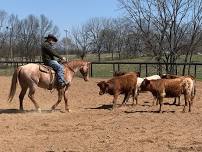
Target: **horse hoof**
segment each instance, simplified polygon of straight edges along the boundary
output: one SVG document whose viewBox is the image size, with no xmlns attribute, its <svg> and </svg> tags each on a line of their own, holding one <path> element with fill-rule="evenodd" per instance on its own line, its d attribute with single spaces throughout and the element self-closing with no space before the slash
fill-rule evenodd
<svg viewBox="0 0 202 152">
<path fill-rule="evenodd" d="M 55 112 L 56 110 L 55 109 L 51 109 L 51 112 Z"/>
<path fill-rule="evenodd" d="M 24 112 L 24 109 L 19 109 L 19 112 Z"/>
<path fill-rule="evenodd" d="M 69 109 L 64 110 L 67 112 L 73 112 Z"/>
<path fill-rule="evenodd" d="M 42 112 L 40 108 L 37 109 L 37 110 L 40 114 Z"/>
</svg>

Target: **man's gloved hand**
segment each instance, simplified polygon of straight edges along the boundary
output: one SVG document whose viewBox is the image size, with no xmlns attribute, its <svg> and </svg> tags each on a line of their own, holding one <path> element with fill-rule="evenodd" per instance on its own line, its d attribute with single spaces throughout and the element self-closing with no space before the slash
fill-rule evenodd
<svg viewBox="0 0 202 152">
<path fill-rule="evenodd" d="M 64 57 L 60 58 L 60 61 L 58 62 L 62 63 L 66 62 L 66 58 Z"/>
<path fill-rule="evenodd" d="M 66 61 L 66 58 L 65 57 L 62 57 L 61 61 L 62 60 Z"/>
</svg>

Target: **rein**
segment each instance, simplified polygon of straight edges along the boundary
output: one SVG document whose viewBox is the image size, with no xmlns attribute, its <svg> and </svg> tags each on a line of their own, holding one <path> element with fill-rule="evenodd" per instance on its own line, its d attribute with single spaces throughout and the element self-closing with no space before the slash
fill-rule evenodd
<svg viewBox="0 0 202 152">
<path fill-rule="evenodd" d="M 68 65 L 67 66 L 73 73 L 77 73 Z"/>
</svg>

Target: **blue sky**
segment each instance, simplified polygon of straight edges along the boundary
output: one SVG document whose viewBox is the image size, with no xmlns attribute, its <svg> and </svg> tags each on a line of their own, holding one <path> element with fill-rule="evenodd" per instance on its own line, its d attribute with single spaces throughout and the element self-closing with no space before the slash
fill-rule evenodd
<svg viewBox="0 0 202 152">
<path fill-rule="evenodd" d="M 0 8 L 1 10 L 5 10 L 7 13 L 12 14 L 18 15 L 20 19 L 24 18 L 31 14 L 38 16 L 41 14 L 43 14 L 54 22 L 54 24 L 58 26 L 60 30 L 61 35 L 65 36 L 64 29 L 69 29 L 73 26 L 77 26 L 77 25 L 85 23 L 89 18 L 96 17 L 116 17 L 121 16 L 121 12 L 118 8 L 118 4 L 117 0 L 0 0 Z"/>
</svg>

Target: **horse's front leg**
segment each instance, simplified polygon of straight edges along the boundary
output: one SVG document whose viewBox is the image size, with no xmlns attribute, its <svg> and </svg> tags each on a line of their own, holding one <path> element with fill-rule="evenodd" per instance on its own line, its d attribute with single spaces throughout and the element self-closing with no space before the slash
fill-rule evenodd
<svg viewBox="0 0 202 152">
<path fill-rule="evenodd" d="M 65 105 L 65 109 L 66 111 L 70 112 L 70 111 L 68 103 L 68 95 L 67 88 L 64 93 L 64 97 Z"/>
<path fill-rule="evenodd" d="M 51 108 L 52 110 L 56 110 L 55 109 L 60 102 L 61 102 L 63 94 L 64 94 L 64 89 L 58 89 L 58 102 L 57 100 L 56 104 L 54 104 Z"/>
</svg>

